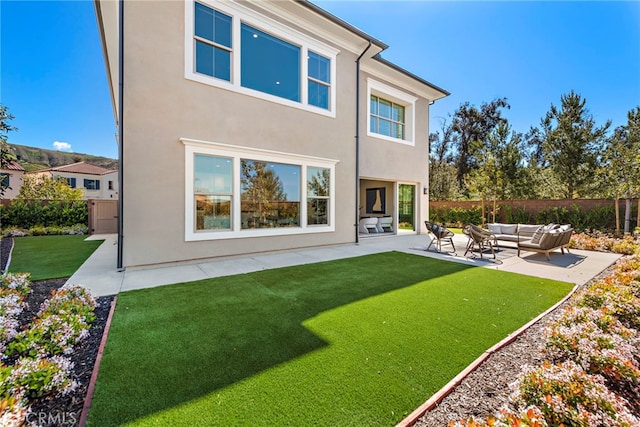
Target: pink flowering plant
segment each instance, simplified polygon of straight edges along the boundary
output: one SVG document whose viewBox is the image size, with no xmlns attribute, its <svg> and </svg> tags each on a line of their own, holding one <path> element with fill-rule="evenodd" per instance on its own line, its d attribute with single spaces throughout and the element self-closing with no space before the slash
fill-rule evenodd
<svg viewBox="0 0 640 427">
<path fill-rule="evenodd" d="M 47 358 L 21 358 L 12 367 L 0 367 L 0 394 L 3 398 L 8 396 L 18 399 L 22 399 L 39 397 L 56 392 L 65 395 L 77 388 L 77 383 L 71 379 L 73 364 L 68 358 L 57 356 Z"/>
<path fill-rule="evenodd" d="M 447 427 L 549 427 L 541 410 L 535 406 L 531 406 L 520 411 L 513 411 L 509 409 L 503 409 L 498 415 L 482 419 L 474 417 L 464 420 L 450 422 Z"/>
<path fill-rule="evenodd" d="M 66 285 L 52 292 L 50 297 L 42 304 L 34 321 L 21 331 L 18 318 L 26 306 L 25 299 L 30 291 L 29 273 L 3 274 L 0 279 L 0 426 L 19 426 L 23 424 L 30 399 L 55 394 L 65 395 L 76 388 L 77 384 L 73 379 L 73 363 L 65 356 L 72 353 L 75 346 L 89 335 L 90 324 L 95 318 L 94 310 L 97 305 L 96 301 L 84 287 L 76 285 Z"/>
<path fill-rule="evenodd" d="M 600 374 L 613 381 L 623 380 L 635 382 L 640 378 L 640 370 L 634 356 L 634 347 L 630 340 L 637 342 L 635 330 L 627 328 L 613 316 L 602 310 L 596 310 L 589 307 L 572 308 L 566 309 L 562 318 L 546 329 L 547 337 L 546 352 L 553 360 L 563 360 L 568 359 L 578 364 L 586 371 L 591 374 Z"/>
<path fill-rule="evenodd" d="M 0 398 L 0 426 L 13 427 L 18 427 L 23 425 L 23 423 L 27 416 L 27 410 L 22 400 L 16 398 L 12 396 Z"/>
<path fill-rule="evenodd" d="M 554 365 L 547 362 L 541 367 L 525 369 L 525 372 L 515 384 L 513 398 L 527 405 L 533 405 L 540 409 L 548 425 L 558 426 L 562 425 L 571 426 L 637 426 L 640 422 L 630 411 L 625 400 L 608 390 L 603 377 L 589 374 L 578 365 L 570 360 L 560 364 Z"/>
<path fill-rule="evenodd" d="M 5 291 L 13 291 L 23 296 L 21 297 L 26 297 L 31 290 L 30 273 L 4 273 L 0 278 L 0 290 Z"/>
<path fill-rule="evenodd" d="M 625 236 L 622 238 L 617 238 L 611 237 L 603 233 L 596 231 L 589 231 L 589 232 L 573 234 L 568 246 L 571 248 L 594 251 L 614 252 L 626 255 L 640 255 L 640 240 L 632 236 Z"/>
<path fill-rule="evenodd" d="M 53 290 L 49 299 L 44 302 L 41 306 L 38 315 L 40 317 L 45 317 L 51 314 L 68 315 L 76 315 L 80 316 L 88 323 L 92 322 L 95 318 L 94 310 L 97 304 L 95 298 L 91 295 L 87 289 L 79 285 L 65 285 L 57 290 Z"/>
</svg>

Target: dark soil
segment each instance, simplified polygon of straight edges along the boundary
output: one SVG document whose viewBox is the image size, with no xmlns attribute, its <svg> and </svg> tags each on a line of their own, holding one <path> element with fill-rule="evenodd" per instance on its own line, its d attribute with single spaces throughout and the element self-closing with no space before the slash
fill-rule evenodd
<svg viewBox="0 0 640 427">
<path fill-rule="evenodd" d="M 0 240 L 0 272 L 4 272 L 6 268 L 9 257 L 13 244 L 13 238 L 9 237 L 5 237 Z"/>
<path fill-rule="evenodd" d="M 42 427 L 65 426 L 78 426 L 87 391 L 101 340 L 113 299 L 113 296 L 98 298 L 98 305 L 95 310 L 96 320 L 92 323 L 89 336 L 75 347 L 71 360 L 74 364 L 74 374 L 73 378 L 79 385 L 75 391 L 65 396 L 52 396 L 31 400 L 26 425 Z M 31 291 L 26 299 L 29 308 L 24 310 L 19 319 L 22 326 L 26 327 L 39 310 L 40 305 L 49 296 L 51 291 L 64 285 L 67 279 L 56 279 L 32 282 Z"/>
</svg>

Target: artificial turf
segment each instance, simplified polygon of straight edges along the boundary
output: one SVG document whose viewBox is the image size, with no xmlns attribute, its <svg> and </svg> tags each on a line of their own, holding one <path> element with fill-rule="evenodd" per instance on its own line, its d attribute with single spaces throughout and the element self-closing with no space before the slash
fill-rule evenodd
<svg viewBox="0 0 640 427">
<path fill-rule="evenodd" d="M 88 425 L 184 426 L 287 425 L 367 426 L 395 424 L 416 408 L 487 349 L 562 298 L 571 288 L 571 284 L 475 267 L 405 253 L 392 252 L 335 261 L 305 265 L 120 293 L 99 373 Z"/>
<path fill-rule="evenodd" d="M 70 277 L 96 249 L 101 244 L 103 240 L 91 241 L 85 241 L 86 235 L 55 235 L 53 236 L 39 236 L 15 238 L 9 269 L 10 272 L 31 272 L 31 281 Z"/>
</svg>

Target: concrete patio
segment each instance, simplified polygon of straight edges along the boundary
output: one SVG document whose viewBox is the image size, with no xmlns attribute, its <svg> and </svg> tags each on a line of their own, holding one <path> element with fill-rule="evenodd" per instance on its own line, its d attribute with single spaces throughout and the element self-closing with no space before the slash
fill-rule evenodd
<svg viewBox="0 0 640 427">
<path fill-rule="evenodd" d="M 495 260 L 485 253 L 482 259 L 477 254 L 464 256 L 467 239 L 463 234 L 454 236 L 456 253 L 437 253 L 433 246 L 427 251 L 423 250 L 429 245 L 429 238 L 425 235 L 408 234 L 395 236 L 382 236 L 360 239 L 360 243 L 317 247 L 287 251 L 282 251 L 179 263 L 169 265 L 129 268 L 119 273 L 116 268 L 117 240 L 116 235 L 94 235 L 87 238 L 93 240 L 104 240 L 103 244 L 95 251 L 67 282 L 87 286 L 95 296 L 113 295 L 125 291 L 250 272 L 261 270 L 340 259 L 389 251 L 398 251 L 472 265 L 572 283 L 579 285 L 585 283 L 615 262 L 621 256 L 616 254 L 573 250 L 569 254 L 553 253 L 549 262 L 543 254 L 528 252 L 521 253 L 521 257 L 516 257 L 514 245 L 502 247 Z"/>
</svg>

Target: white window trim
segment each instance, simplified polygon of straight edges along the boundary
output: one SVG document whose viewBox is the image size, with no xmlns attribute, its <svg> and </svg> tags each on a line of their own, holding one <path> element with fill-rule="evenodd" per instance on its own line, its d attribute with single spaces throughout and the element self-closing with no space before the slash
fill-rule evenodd
<svg viewBox="0 0 640 427">
<path fill-rule="evenodd" d="M 185 241 L 199 241 L 256 237 L 290 235 L 331 232 L 335 232 L 335 166 L 339 160 L 274 151 L 185 138 L 181 138 L 180 142 L 185 145 Z M 270 162 L 292 164 L 301 166 L 300 226 L 288 228 L 241 229 L 240 162 L 241 158 Z M 210 155 L 233 158 L 232 209 L 231 230 L 205 230 L 195 231 L 195 205 L 193 201 L 194 193 L 194 154 Z M 307 171 L 308 166 L 330 169 L 330 188 L 328 224 L 324 225 L 317 224 L 307 225 Z"/>
<path fill-rule="evenodd" d="M 316 40 L 277 21 L 266 17 L 255 11 L 232 1 L 222 2 L 216 2 L 209 0 L 197 0 L 201 3 L 232 17 L 231 80 L 230 82 L 195 72 L 194 37 L 194 22 L 195 0 L 185 0 L 185 75 L 186 79 L 276 103 L 334 118 L 336 117 L 336 88 L 337 72 L 336 61 L 339 50 Z M 300 75 L 301 94 L 300 102 L 290 100 L 256 90 L 241 86 L 240 43 L 240 33 L 241 23 L 245 23 L 300 47 L 301 62 Z M 308 66 L 307 59 L 309 49 L 330 59 L 331 65 L 329 110 L 308 104 Z"/>
<path fill-rule="evenodd" d="M 367 118 L 366 122 L 367 130 L 367 136 L 380 139 L 387 141 L 415 146 L 415 105 L 418 98 L 402 91 L 371 78 L 367 78 Z M 406 139 L 396 138 L 372 132 L 370 128 L 371 106 L 370 98 L 374 95 L 405 107 L 405 133 Z"/>
</svg>

